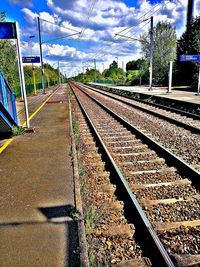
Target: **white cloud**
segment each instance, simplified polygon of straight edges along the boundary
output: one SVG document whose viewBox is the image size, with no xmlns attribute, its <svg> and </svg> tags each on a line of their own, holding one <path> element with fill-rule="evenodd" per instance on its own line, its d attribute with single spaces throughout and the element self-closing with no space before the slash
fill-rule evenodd
<svg viewBox="0 0 200 267">
<path fill-rule="evenodd" d="M 31 10 L 27 8 L 24 8 L 20 10 L 25 14 L 25 17 L 26 21 L 30 23 L 30 24 L 34 24 L 36 22 L 34 21 L 37 16 L 38 16 L 37 13 L 32 12 Z"/>
<path fill-rule="evenodd" d="M 22 0 L 24 1 L 18 0 L 10 0 L 8 1 L 12 4 L 16 4 L 21 6 L 25 6 L 32 7 L 33 5 L 32 0 Z"/>
<path fill-rule="evenodd" d="M 88 13 L 90 9 L 92 1 L 84 0 L 47 0 L 47 4 L 52 13 L 42 12 L 38 14 L 33 12 L 27 8 L 22 9 L 25 15 L 26 20 L 29 22 L 31 27 L 27 28 L 31 34 L 35 30 L 33 22 L 35 17 L 39 15 L 43 19 L 61 25 L 57 26 L 41 20 L 41 24 L 43 39 L 46 40 L 73 33 L 74 32 L 60 26 L 80 31 L 81 28 L 85 28 L 84 33 L 81 37 L 80 45 L 75 47 L 58 44 L 49 45 L 49 50 L 52 55 L 52 60 L 58 58 L 64 62 L 66 57 L 76 62 L 91 60 L 95 55 L 99 54 L 99 63 L 96 63 L 102 68 L 101 62 L 104 61 L 109 65 L 115 56 L 118 56 L 120 60 L 126 62 L 140 57 L 140 42 L 133 42 L 130 44 L 126 41 L 117 41 L 117 43 L 104 42 L 113 38 L 117 32 L 121 31 L 127 27 L 123 33 L 138 38 L 141 33 L 148 31 L 150 23 L 146 22 L 138 25 L 138 19 L 154 7 L 154 9 L 144 17 L 154 16 L 154 26 L 158 21 L 162 20 L 170 22 L 176 27 L 178 37 L 184 31 L 186 23 L 186 13 L 188 0 L 164 1 L 169 3 L 154 14 L 154 11 L 160 8 L 156 4 L 152 5 L 149 0 L 138 0 L 136 7 L 129 7 L 121 0 L 97 0 L 88 20 Z M 200 0 L 196 0 L 195 15 L 200 9 Z M 48 52 L 44 46 L 45 53 L 49 53 Z M 69 39 L 76 39 L 76 36 Z M 82 49 L 82 44 L 85 44 Z"/>
</svg>

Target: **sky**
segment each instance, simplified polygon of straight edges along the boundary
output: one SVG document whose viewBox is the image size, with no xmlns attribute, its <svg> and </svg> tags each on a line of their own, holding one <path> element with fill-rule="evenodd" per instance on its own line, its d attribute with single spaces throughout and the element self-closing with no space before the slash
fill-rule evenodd
<svg viewBox="0 0 200 267">
<path fill-rule="evenodd" d="M 178 38 L 184 32 L 186 23 L 187 6 L 188 0 L 173 0 L 169 1 L 157 0 L 1 0 L 0 12 L 6 11 L 7 17 L 6 21 L 18 21 L 20 30 L 21 47 L 23 56 L 30 56 L 30 36 L 34 36 L 32 39 L 32 54 L 39 57 L 38 30 L 37 17 L 40 16 L 43 56 L 44 61 L 56 67 L 58 60 L 62 71 L 68 77 L 73 76 L 83 71 L 83 67 L 94 68 L 94 59 L 96 60 L 97 68 L 101 71 L 109 66 L 114 60 L 118 62 L 119 67 L 125 66 L 128 61 L 136 59 L 142 56 L 141 46 L 139 41 L 125 38 L 115 34 L 125 35 L 132 38 L 139 39 L 140 35 L 148 31 L 150 23 L 149 19 L 153 14 L 154 22 L 154 26 L 160 21 L 168 21 L 175 27 Z M 200 15 L 200 0 L 195 0 L 194 11 L 194 16 Z"/>
</svg>

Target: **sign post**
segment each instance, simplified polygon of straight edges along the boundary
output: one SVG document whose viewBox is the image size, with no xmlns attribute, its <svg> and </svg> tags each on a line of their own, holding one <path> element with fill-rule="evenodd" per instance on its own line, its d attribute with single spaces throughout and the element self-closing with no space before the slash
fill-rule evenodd
<svg viewBox="0 0 200 267">
<path fill-rule="evenodd" d="M 200 55 L 181 55 L 180 57 L 180 61 L 183 62 L 200 62 Z M 199 68 L 199 74 L 198 83 L 197 94 L 195 95 L 200 95 L 200 65 Z"/>
<path fill-rule="evenodd" d="M 28 107 L 27 100 L 25 83 L 23 67 L 22 62 L 21 50 L 19 32 L 18 23 L 16 22 L 0 22 L 0 39 L 14 39 L 16 40 L 17 52 L 18 63 L 19 75 L 21 91 L 22 98 L 24 101 L 24 109 L 25 111 L 26 125 L 28 129 L 30 126 L 29 120 Z"/>
<path fill-rule="evenodd" d="M 29 56 L 27 57 L 22 57 L 23 64 L 24 63 L 40 63 L 40 57 L 38 56 Z"/>
<path fill-rule="evenodd" d="M 199 72 L 198 85 L 197 95 L 200 95 L 200 65 L 199 67 Z"/>
<path fill-rule="evenodd" d="M 15 22 L 16 27 L 17 39 L 17 48 L 18 60 L 19 70 L 21 78 L 21 87 L 23 92 L 24 100 L 24 107 L 25 111 L 26 125 L 28 129 L 30 126 L 28 110 L 28 105 L 27 100 L 26 89 L 25 85 L 24 72 L 22 62 L 21 48 L 20 43 L 19 31 L 18 24 L 19 23 Z"/>
</svg>

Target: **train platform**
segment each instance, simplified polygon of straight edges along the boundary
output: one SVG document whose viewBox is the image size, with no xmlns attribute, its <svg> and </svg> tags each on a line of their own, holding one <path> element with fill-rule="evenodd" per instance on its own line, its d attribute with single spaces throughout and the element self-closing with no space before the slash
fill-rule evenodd
<svg viewBox="0 0 200 267">
<path fill-rule="evenodd" d="M 99 85 L 103 87 L 107 87 L 116 89 L 121 90 L 129 91 L 140 94 L 145 94 L 151 96 L 155 96 L 179 101 L 186 102 L 194 104 L 200 105 L 200 95 L 196 95 L 196 92 L 191 92 L 184 90 L 177 90 L 172 88 L 172 93 L 168 93 L 167 90 L 167 88 L 153 87 L 153 89 L 149 91 L 149 87 L 141 86 L 113 86 L 104 84 L 96 83 L 89 83 L 92 85 Z"/>
<path fill-rule="evenodd" d="M 0 266 L 13 267 L 50 267 L 79 266 L 77 248 L 78 241 L 77 226 L 71 214 L 75 206 L 75 199 L 73 173 L 71 161 L 71 151 L 70 120 L 66 85 L 63 85 L 56 90 L 49 91 L 46 96 L 30 97 L 28 102 L 33 104 L 30 110 L 32 115 L 31 126 L 36 130 L 33 132 L 28 132 L 23 135 L 12 138 L 6 141 L 9 143 L 1 149 L 0 158 L 0 174 L 1 178 L 0 191 Z M 17 110 L 22 109 L 20 102 Z M 23 114 L 19 120 L 23 121 Z"/>
</svg>

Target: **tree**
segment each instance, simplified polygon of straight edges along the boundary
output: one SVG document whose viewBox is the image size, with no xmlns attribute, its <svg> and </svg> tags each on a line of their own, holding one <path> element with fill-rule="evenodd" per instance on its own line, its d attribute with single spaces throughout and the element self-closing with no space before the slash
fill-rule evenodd
<svg viewBox="0 0 200 267">
<path fill-rule="evenodd" d="M 138 60 L 129 61 L 126 65 L 126 71 L 127 83 L 130 85 L 140 84 L 143 83 L 143 84 L 147 82 L 148 78 L 148 65 L 146 60 L 144 59 L 136 59 Z"/>
<path fill-rule="evenodd" d="M 188 54 L 189 55 L 193 55 L 200 54 L 200 16 L 195 18 L 192 22 L 187 28 L 178 41 L 177 46 L 177 54 L 176 69 L 176 73 L 175 78 L 177 83 L 182 84 L 189 85 L 193 85 L 193 87 L 197 87 L 198 73 L 198 63 L 194 62 L 180 62 L 180 55 Z"/>
<path fill-rule="evenodd" d="M 16 48 L 13 41 L 9 40 L 0 40 L 0 69 L 11 87 L 14 87 L 19 85 L 19 81 L 18 66 L 17 59 Z"/>
<path fill-rule="evenodd" d="M 138 59 L 136 60 L 135 60 L 127 62 L 126 67 L 126 71 L 133 70 L 141 70 L 143 67 L 144 69 L 145 61 L 144 59 Z"/>
<path fill-rule="evenodd" d="M 113 80 L 114 82 L 121 81 L 123 80 L 124 74 L 124 70 L 122 68 L 118 68 L 118 65 L 116 61 L 115 60 L 109 65 L 109 69 L 106 69 L 103 74 L 106 79 L 109 80 Z"/>
<path fill-rule="evenodd" d="M 168 77 L 168 75 L 169 61 L 174 60 L 176 56 L 176 33 L 175 29 L 170 23 L 166 22 L 158 22 L 158 23 L 153 29 L 153 78 L 155 83 L 160 84 L 167 83 Z M 141 40 L 142 52 L 143 55 L 145 60 L 149 62 L 150 52 L 150 33 L 141 36 Z"/>
<path fill-rule="evenodd" d="M 118 65 L 116 61 L 114 60 L 109 66 L 110 69 L 117 69 L 118 67 Z"/>
<path fill-rule="evenodd" d="M 94 82 L 95 71 L 94 69 L 90 69 L 90 70 L 87 68 L 84 75 L 82 74 L 84 73 L 79 73 L 77 76 L 73 77 L 74 80 L 79 82 L 83 82 L 83 78 L 84 78 L 84 82 Z M 97 69 L 96 72 L 96 77 L 97 81 L 98 79 L 101 75 L 99 71 Z"/>
</svg>

